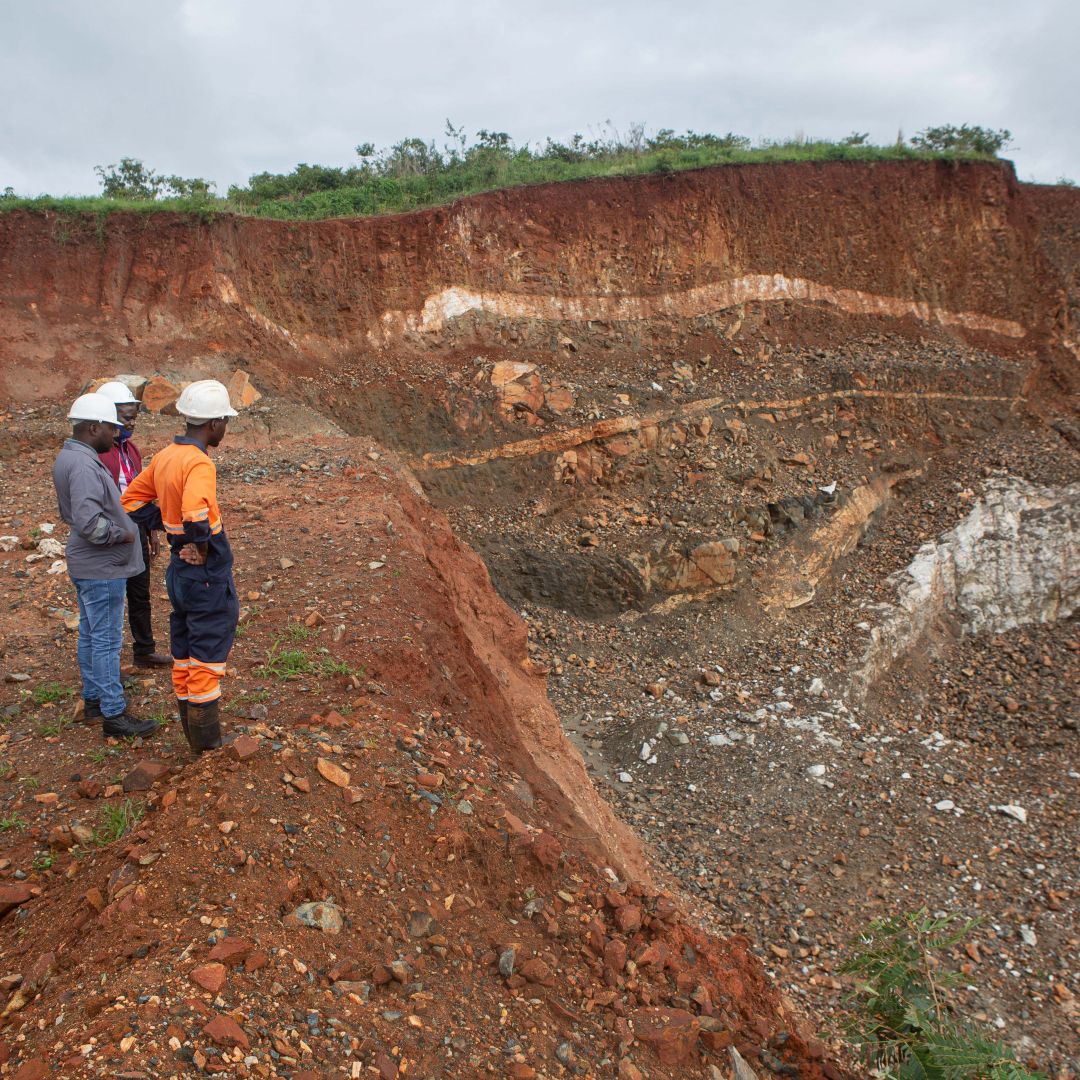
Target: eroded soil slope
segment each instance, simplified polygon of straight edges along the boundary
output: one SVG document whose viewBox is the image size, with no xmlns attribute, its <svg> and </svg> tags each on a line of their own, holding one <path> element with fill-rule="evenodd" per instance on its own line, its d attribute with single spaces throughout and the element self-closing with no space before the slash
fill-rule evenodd
<svg viewBox="0 0 1080 1080">
<path fill-rule="evenodd" d="M 708 938 L 687 922 L 681 905 L 652 884 L 636 842 L 598 799 L 526 659 L 524 627 L 493 594 L 483 567 L 384 454 L 369 443 L 340 441 L 321 447 L 220 453 L 220 478 L 243 604 L 241 635 L 231 658 L 225 709 L 237 743 L 192 764 L 172 712 L 168 674 L 131 676 L 134 707 L 163 718 L 162 732 L 144 743 L 103 742 L 99 732 L 72 719 L 75 667 L 71 585 L 32 549 L 54 513 L 47 482 L 50 454 L 27 455 L 8 467 L 0 520 L 27 544 L 2 555 L 3 771 L 0 786 L 4 855 L 0 863 L 0 961 L 4 994 L 0 1067 L 19 1076 L 188 1076 L 203 1072 L 242 1076 L 609 1076 L 698 1077 L 727 1062 L 728 1045 L 819 1076 L 822 1045 L 808 1045 L 743 940 Z M 63 423 L 58 409 L 46 419 L 19 418 L 41 434 Z M 176 421 L 159 421 L 145 439 L 152 449 Z M 157 586 L 154 601 L 160 633 L 167 606 Z"/>
</svg>

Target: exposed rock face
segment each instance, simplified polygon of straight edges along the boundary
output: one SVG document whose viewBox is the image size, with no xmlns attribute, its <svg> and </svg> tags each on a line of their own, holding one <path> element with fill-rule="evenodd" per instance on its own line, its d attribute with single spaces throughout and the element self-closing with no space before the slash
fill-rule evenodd
<svg viewBox="0 0 1080 1080">
<path fill-rule="evenodd" d="M 957 527 L 922 548 L 909 566 L 896 577 L 897 601 L 885 607 L 883 620 L 872 630 L 868 647 L 852 679 L 852 689 L 861 696 L 895 659 L 917 644 L 930 628 L 946 617 L 958 621 L 966 634 L 999 633 L 1024 624 L 1068 617 L 1080 606 L 1080 483 L 1060 488 L 1039 487 L 1017 478 L 989 482 L 987 494 Z"/>
<path fill-rule="evenodd" d="M 933 326 L 1008 348 L 1066 334 L 1061 275 L 1039 249 L 1030 196 L 1006 164 L 915 163 L 758 165 L 522 188 L 483 195 L 413 214 L 305 223 L 224 217 L 210 224 L 177 215 L 110 215 L 103 237 L 89 218 L 72 222 L 59 243 L 55 215 L 15 212 L 0 216 L 0 388 L 15 400 L 65 394 L 98 373 L 102 350 L 135 348 L 147 366 L 195 370 L 198 358 L 230 352 L 260 357 L 256 376 L 305 374 L 361 357 L 373 360 L 382 347 L 425 350 L 460 341 L 489 344 L 509 328 L 541 327 L 544 340 L 557 342 L 564 369 L 586 361 L 570 337 L 596 320 L 624 325 L 690 319 L 749 304 L 784 305 L 815 319 L 826 308 L 834 317 L 881 320 L 916 333 Z M 536 355 L 514 328 L 520 360 Z"/>
</svg>

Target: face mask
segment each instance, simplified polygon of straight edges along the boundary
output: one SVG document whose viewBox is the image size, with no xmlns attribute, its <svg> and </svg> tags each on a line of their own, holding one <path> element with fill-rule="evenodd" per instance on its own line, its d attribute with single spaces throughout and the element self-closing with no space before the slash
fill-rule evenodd
<svg viewBox="0 0 1080 1080">
<path fill-rule="evenodd" d="M 118 443 L 122 443 L 128 440 L 131 436 L 131 432 L 125 427 L 121 425 L 116 440 Z"/>
</svg>

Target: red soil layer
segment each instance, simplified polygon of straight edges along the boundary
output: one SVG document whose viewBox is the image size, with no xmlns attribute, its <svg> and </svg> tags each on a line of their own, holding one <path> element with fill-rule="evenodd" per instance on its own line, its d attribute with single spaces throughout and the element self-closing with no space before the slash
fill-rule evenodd
<svg viewBox="0 0 1080 1080">
<path fill-rule="evenodd" d="M 0 1074 L 21 1076 L 187 1076 L 207 1072 L 242 1077 L 376 1075 L 383 1077 L 613 1077 L 622 1058 L 655 1080 L 709 1076 L 734 1044 L 752 1061 L 797 1068 L 805 1080 L 840 1076 L 773 989 L 742 938 L 718 941 L 689 926 L 677 902 L 647 882 L 637 843 L 600 800 L 546 700 L 543 680 L 525 671 L 524 629 L 492 590 L 481 562 L 454 539 L 447 523 L 371 445 L 352 442 L 310 453 L 330 461 L 329 470 L 229 486 L 239 594 L 264 589 L 230 660 L 229 727 L 245 724 L 246 701 L 268 701 L 238 746 L 189 763 L 176 722 L 142 747 L 115 745 L 103 759 L 99 734 L 78 724 L 45 739 L 15 687 L 0 683 L 0 705 L 20 704 L 0 741 L 14 766 L 0 781 L 19 820 L 0 862 L 0 970 L 6 976 L 0 1006 Z M 318 611 L 307 650 L 324 643 L 334 660 L 362 673 L 353 684 L 341 673 L 280 683 L 259 668 L 267 650 Z M 121 841 L 70 851 L 73 831 L 129 797 L 111 782 L 151 754 L 159 763 L 131 797 L 147 805 L 146 817 Z M 73 681 L 73 639 L 61 632 L 62 662 L 34 610 L 0 620 L 0 649 L 26 633 L 21 663 L 65 682 Z M 333 897 L 343 923 L 326 933 L 300 925 L 296 906 Z M 29 483 L 47 464 L 23 458 L 12 468 L 34 518 L 48 505 L 44 485 Z M 170 702 L 167 672 L 142 682 L 142 709 Z M 35 584 L 43 625 L 64 584 L 42 574 Z M 297 532 L 297 498 L 325 504 L 316 528 Z M 23 557 L 19 550 L 0 557 L 5 576 Z M 604 865 L 618 865 L 629 880 L 616 887 Z M 46 841 L 55 850 L 47 861 L 33 856 Z"/>
<path fill-rule="evenodd" d="M 757 274 L 781 274 L 827 286 L 1019 322 L 1028 332 L 1025 349 L 1060 331 L 1060 274 L 1040 251 L 1038 230 L 1046 209 L 1073 208 L 1074 192 L 1048 195 L 1018 183 L 1009 165 L 925 163 L 832 163 L 723 167 L 664 176 L 608 179 L 507 190 L 462 200 L 451 206 L 406 215 L 307 223 L 221 217 L 209 223 L 169 214 L 113 214 L 103 221 L 25 212 L 0 215 L 0 387 L 16 400 L 68 393 L 109 359 L 113 366 L 181 364 L 208 354 L 245 354 L 266 381 L 272 367 L 296 375 L 348 361 L 363 370 L 364 358 L 387 353 L 370 339 L 385 311 L 417 311 L 428 297 L 450 286 L 528 296 L 657 296 Z M 403 372 L 415 351 L 408 335 L 394 344 Z M 429 333 L 422 342 L 426 355 L 441 337 Z M 995 338 L 994 348 L 1016 346 Z"/>
</svg>

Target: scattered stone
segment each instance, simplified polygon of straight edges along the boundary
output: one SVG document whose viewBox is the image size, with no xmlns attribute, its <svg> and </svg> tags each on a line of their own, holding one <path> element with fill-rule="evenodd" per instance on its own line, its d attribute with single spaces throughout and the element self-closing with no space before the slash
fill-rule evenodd
<svg viewBox="0 0 1080 1080">
<path fill-rule="evenodd" d="M 516 957 L 516 950 L 513 946 L 505 949 L 499 954 L 498 961 L 498 969 L 501 975 L 506 978 L 510 978 L 514 973 Z"/>
<path fill-rule="evenodd" d="M 241 734 L 236 737 L 230 747 L 231 753 L 237 760 L 242 761 L 248 760 L 257 753 L 261 744 L 261 739 L 247 734 Z"/>
<path fill-rule="evenodd" d="M 678 1065 L 688 1061 L 694 1049 L 700 1029 L 700 1024 L 696 1017 L 685 1010 L 661 1007 L 640 1008 L 632 1014 L 632 1028 L 637 1039 L 652 1049 L 663 1064 Z"/>
<path fill-rule="evenodd" d="M 33 887 L 27 884 L 0 884 L 0 918 L 4 917 L 8 912 L 32 899 L 36 895 Z"/>
<path fill-rule="evenodd" d="M 439 924 L 428 912 L 418 910 L 410 912 L 408 930 L 410 938 L 417 939 L 423 939 L 439 932 Z"/>
<path fill-rule="evenodd" d="M 318 772 L 330 783 L 340 788 L 347 788 L 350 783 L 350 773 L 329 759 L 319 757 L 316 763 Z"/>
<path fill-rule="evenodd" d="M 754 1071 L 747 1063 L 740 1053 L 733 1045 L 728 1048 L 732 1068 L 733 1080 L 758 1080 Z"/>
<path fill-rule="evenodd" d="M 227 973 L 225 966 L 221 963 L 213 962 L 195 968 L 189 974 L 190 979 L 198 985 L 209 992 L 214 994 L 218 993 L 226 981 Z"/>
<path fill-rule="evenodd" d="M 122 783 L 123 791 L 130 792 L 149 791 L 155 783 L 169 772 L 169 766 L 162 762 L 148 759 L 139 762 L 129 773 L 124 776 Z"/>
<path fill-rule="evenodd" d="M 328 934 L 339 934 L 343 928 L 344 922 L 341 910 L 337 905 L 329 902 L 308 902 L 298 906 L 293 913 L 298 920 L 306 926 L 317 929 Z"/>
<path fill-rule="evenodd" d="M 216 1044 L 220 1046 L 230 1047 L 235 1046 L 247 1050 L 250 1046 L 249 1039 L 238 1023 L 229 1014 L 219 1013 L 202 1030 L 202 1034 Z"/>
</svg>

